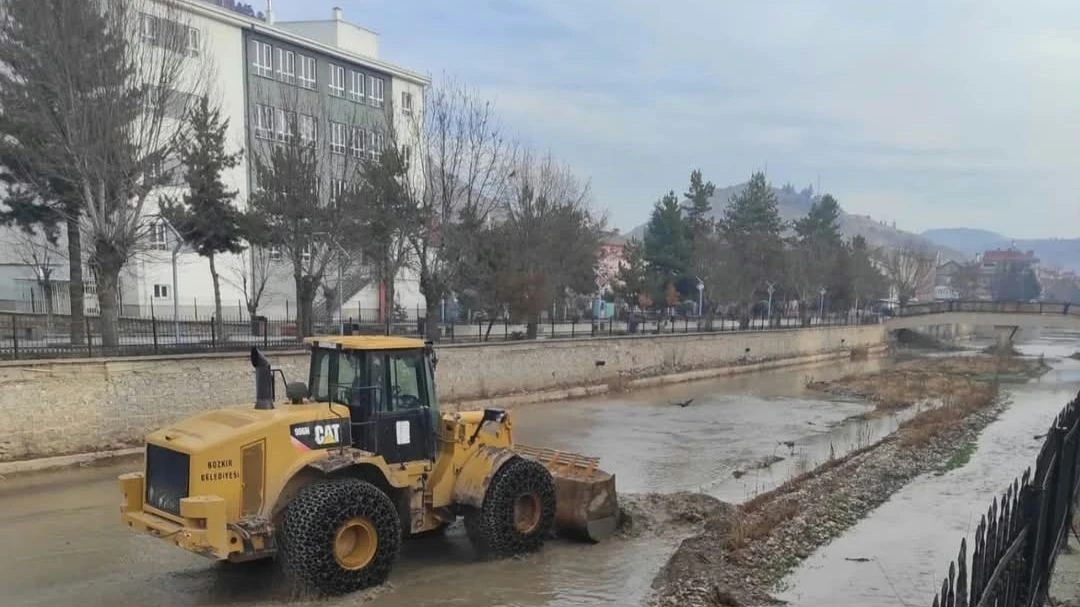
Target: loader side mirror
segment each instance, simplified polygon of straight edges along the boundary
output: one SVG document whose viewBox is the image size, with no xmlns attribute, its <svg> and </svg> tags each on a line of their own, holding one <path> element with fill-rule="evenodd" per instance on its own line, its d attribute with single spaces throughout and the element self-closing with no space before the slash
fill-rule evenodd
<svg viewBox="0 0 1080 607">
<path fill-rule="evenodd" d="M 308 395 L 308 388 L 305 382 L 299 381 L 286 383 L 286 396 L 292 404 L 300 404 Z"/>
</svg>

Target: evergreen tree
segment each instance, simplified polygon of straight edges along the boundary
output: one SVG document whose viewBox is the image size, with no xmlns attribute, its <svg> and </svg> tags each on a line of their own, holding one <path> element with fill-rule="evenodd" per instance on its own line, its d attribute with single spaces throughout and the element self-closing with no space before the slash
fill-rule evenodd
<svg viewBox="0 0 1080 607">
<path fill-rule="evenodd" d="M 701 170 L 694 170 L 691 174 L 689 188 L 684 194 L 686 201 L 684 205 L 685 217 L 690 239 L 695 242 L 713 233 L 713 221 L 711 217 L 712 208 L 710 200 L 715 191 L 715 185 L 711 182 L 703 182 Z"/>
<path fill-rule="evenodd" d="M 686 222 L 683 217 L 682 210 L 672 190 L 655 204 L 644 236 L 644 254 L 654 285 L 662 289 L 666 284 L 680 281 L 688 272 L 691 260 L 691 244 Z M 654 293 L 653 301 L 662 301 L 662 293 Z"/>
<path fill-rule="evenodd" d="M 795 234 L 789 254 L 789 282 L 805 305 L 801 308 L 805 313 L 809 307 L 808 301 L 819 297 L 820 289 L 825 287 L 831 304 L 835 307 L 847 304 L 851 293 L 850 276 L 850 261 L 840 233 L 839 224 L 839 205 L 831 195 L 826 195 L 813 202 L 807 215 L 795 221 L 793 226 Z"/>
<path fill-rule="evenodd" d="M 755 171 L 746 187 L 740 192 L 732 196 L 718 223 L 718 233 L 727 251 L 731 265 L 740 270 L 729 277 L 731 291 L 747 311 L 759 291 L 765 288 L 767 281 L 778 281 L 782 275 L 784 250 L 782 236 L 784 224 L 779 215 L 777 196 L 766 181 L 764 173 Z M 747 325 L 750 316 L 744 314 L 742 322 Z"/>
<path fill-rule="evenodd" d="M 650 297 L 652 290 L 649 284 L 648 266 L 646 262 L 642 244 L 635 239 L 626 244 L 623 251 L 623 262 L 616 275 L 616 281 L 615 294 L 631 305 L 636 304 L 648 307 L 648 305 L 643 305 L 644 300 Z"/>
<path fill-rule="evenodd" d="M 215 309 L 215 324 L 219 340 L 223 335 L 223 325 L 219 275 L 215 262 L 215 256 L 224 253 L 238 254 L 244 250 L 241 212 L 232 204 L 238 191 L 228 189 L 222 181 L 222 173 L 239 165 L 243 153 L 227 153 L 225 147 L 229 123 L 228 119 L 222 120 L 218 109 L 211 106 L 208 98 L 204 95 L 190 115 L 190 132 L 180 141 L 178 155 L 184 168 L 187 191 L 180 200 L 168 198 L 161 202 L 161 213 L 173 226 L 189 246 L 208 260 L 213 285 Z"/>
<path fill-rule="evenodd" d="M 855 235 L 849 243 L 852 298 L 852 305 L 856 307 L 864 307 L 872 300 L 884 297 L 888 292 L 888 282 L 884 274 L 873 264 L 873 255 L 865 238 L 860 235 Z"/>
</svg>

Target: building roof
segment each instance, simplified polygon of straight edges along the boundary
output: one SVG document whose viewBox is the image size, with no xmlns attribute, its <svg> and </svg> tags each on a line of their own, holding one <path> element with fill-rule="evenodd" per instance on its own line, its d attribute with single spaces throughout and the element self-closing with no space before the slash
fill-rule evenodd
<svg viewBox="0 0 1080 607">
<path fill-rule="evenodd" d="M 329 335 L 325 336 L 317 336 L 306 338 L 305 342 L 315 347 L 326 346 L 350 350 L 392 350 L 417 349 L 425 347 L 425 343 L 422 339 L 396 336 L 372 335 Z"/>
<path fill-rule="evenodd" d="M 301 36 L 256 17 L 252 17 L 228 8 L 199 0 L 181 0 L 182 5 L 192 12 L 210 18 L 277 38 L 305 48 L 384 72 L 396 77 L 426 86 L 431 84 L 431 78 L 422 74 L 379 59 L 360 55 Z"/>
<path fill-rule="evenodd" d="M 983 262 L 1022 262 L 1033 263 L 1038 261 L 1034 254 L 1034 251 L 1028 251 L 1024 252 L 1016 249 L 994 249 L 985 251 L 982 257 Z"/>
</svg>

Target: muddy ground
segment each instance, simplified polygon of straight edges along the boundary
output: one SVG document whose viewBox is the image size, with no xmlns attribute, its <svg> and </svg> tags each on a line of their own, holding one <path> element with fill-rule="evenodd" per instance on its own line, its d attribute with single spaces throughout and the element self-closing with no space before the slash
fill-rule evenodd
<svg viewBox="0 0 1080 607">
<path fill-rule="evenodd" d="M 784 576 L 816 550 L 850 527 L 918 475 L 961 465 L 965 449 L 1006 405 L 993 378 L 1038 376 L 1047 369 L 1041 360 L 971 357 L 951 359 L 917 360 L 879 374 L 846 377 L 816 386 L 832 394 L 859 395 L 887 409 L 916 406 L 926 407 L 883 441 L 831 461 L 739 506 L 697 500 L 689 510 L 694 517 L 704 514 L 698 533 L 684 540 L 654 579 L 650 606 L 732 606 L 776 604 L 773 592 Z M 662 503 L 666 512 L 682 512 L 688 496 L 670 496 L 677 504 Z M 711 505 L 711 510 L 701 513 L 702 505 Z"/>
</svg>

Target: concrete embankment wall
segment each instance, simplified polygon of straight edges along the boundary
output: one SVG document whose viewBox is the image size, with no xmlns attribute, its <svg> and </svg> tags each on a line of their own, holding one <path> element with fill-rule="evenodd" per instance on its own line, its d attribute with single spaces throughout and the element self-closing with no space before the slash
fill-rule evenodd
<svg viewBox="0 0 1080 607">
<path fill-rule="evenodd" d="M 441 346 L 437 380 L 441 404 L 460 403 L 470 408 L 490 403 L 501 405 L 557 399 L 643 384 L 660 377 L 696 379 L 710 375 L 707 369 L 752 369 L 844 355 L 851 348 L 876 348 L 887 342 L 883 325 L 866 326 L 736 333 L 621 337 Z M 145 432 L 180 418 L 212 408 L 232 405 L 251 406 L 254 394 L 252 369 L 246 354 L 210 354 L 133 358 L 0 362 L 0 462 L 115 449 L 138 443 Z M 269 357 L 291 379 L 307 381 L 306 352 L 268 352 Z"/>
</svg>

